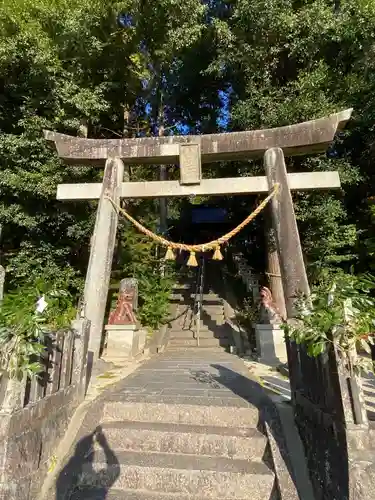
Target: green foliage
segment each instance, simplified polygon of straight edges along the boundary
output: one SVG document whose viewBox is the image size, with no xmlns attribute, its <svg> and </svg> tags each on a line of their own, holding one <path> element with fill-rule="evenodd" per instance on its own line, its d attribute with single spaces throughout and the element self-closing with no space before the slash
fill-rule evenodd
<svg viewBox="0 0 375 500">
<path fill-rule="evenodd" d="M 216 17 L 211 28 L 215 31 L 216 53 L 208 68 L 209 72 L 222 80 L 227 89 L 231 108 L 230 127 L 235 130 L 280 126 L 320 117 L 353 106 L 354 112 L 346 132 L 339 136 L 327 155 L 310 158 L 300 157 L 286 160 L 289 172 L 330 170 L 339 169 L 342 182 L 342 191 L 337 193 L 313 193 L 295 195 L 295 203 L 304 252 L 311 280 L 316 281 L 340 268 L 348 271 L 351 265 L 365 269 L 361 262 L 365 257 L 358 244 L 356 227 L 365 232 L 368 227 L 368 220 L 363 211 L 362 201 L 368 196 L 374 194 L 373 151 L 374 137 L 374 97 L 375 93 L 373 28 L 375 20 L 375 3 L 358 0 L 335 2 L 324 0 L 309 2 L 242 0 L 212 2 L 212 13 Z M 263 171 L 263 167 L 251 161 L 245 166 L 238 165 L 236 173 L 241 175 Z"/>
<path fill-rule="evenodd" d="M 106 81 L 98 82 L 94 75 L 99 71 L 105 45 L 100 28 L 113 15 L 105 4 L 94 0 L 80 3 L 62 0 L 49 1 L 37 0 L 32 2 L 5 0 L 0 7 L 0 67 L 2 94 L 0 105 L 0 189 L 1 193 L 0 212 L 3 252 L 10 285 L 15 286 L 25 280 L 30 282 L 47 269 L 50 275 L 60 275 L 75 279 L 85 268 L 87 261 L 87 246 L 92 225 L 91 210 L 81 204 L 60 203 L 54 199 L 57 183 L 65 180 L 94 179 L 98 176 L 87 169 L 75 169 L 63 167 L 43 138 L 42 128 L 56 128 L 69 133 L 76 133 L 83 119 L 94 121 L 109 107 L 105 97 Z M 115 17 L 111 24 L 116 27 Z"/>
<path fill-rule="evenodd" d="M 364 229 L 358 231 L 359 233 L 359 249 L 361 265 L 362 265 L 364 269 L 370 269 L 372 273 L 375 269 L 375 209 L 374 198 L 372 197 L 368 199 L 362 214 L 363 219 L 361 224 Z"/>
<path fill-rule="evenodd" d="M 25 375 L 31 377 L 38 374 L 42 369 L 42 364 L 38 361 L 45 351 L 46 345 L 46 334 L 70 327 L 70 323 L 76 312 L 74 305 L 75 299 L 66 288 L 61 288 L 62 283 L 48 284 L 44 278 L 40 278 L 33 286 L 19 288 L 5 295 L 0 308 L 0 372 L 6 372 L 9 377 L 21 379 Z M 44 311 L 37 312 L 37 302 L 42 296 L 48 304 Z"/>
<path fill-rule="evenodd" d="M 140 276 L 139 281 L 140 293 L 139 298 L 140 300 L 139 319 L 144 326 L 148 327 L 152 330 L 155 330 L 167 320 L 169 311 L 169 303 L 173 282 L 171 273 L 163 277 L 157 267 L 153 274 L 148 273 L 146 276 Z"/>
<path fill-rule="evenodd" d="M 65 182 L 99 182 L 103 171 L 99 169 L 63 166 L 43 138 L 43 127 L 74 135 L 79 134 L 86 126 L 89 137 L 120 137 L 151 133 L 161 114 L 167 126 L 173 126 L 184 111 L 176 102 L 177 81 L 182 70 L 179 59 L 186 49 L 196 44 L 204 27 L 205 6 L 198 0 L 188 0 L 182 3 L 175 0 L 156 0 L 148 1 L 128 0 L 103 2 L 99 0 L 84 0 L 78 3 L 71 0 L 4 0 L 0 7 L 0 82 L 2 89 L 0 104 L 0 214 L 2 262 L 7 269 L 7 284 L 10 289 L 22 283 L 31 283 L 44 272 L 48 277 L 61 276 L 75 289 L 81 288 L 88 261 L 89 245 L 97 203 L 55 201 L 57 183 Z M 155 168 L 134 167 L 131 172 L 131 180 L 155 180 Z M 158 216 L 153 207 L 151 220 L 154 225 Z M 117 19 L 122 13 L 127 20 L 123 26 Z M 133 273 L 131 261 L 128 273 Z M 133 257 L 139 247 L 132 250 Z"/>
<path fill-rule="evenodd" d="M 374 342 L 373 334 L 375 323 L 375 300 L 372 293 L 375 287 L 375 282 L 373 276 L 357 277 L 343 274 L 338 276 L 335 281 L 331 282 L 329 287 L 325 286 L 314 291 L 309 300 L 303 297 L 299 298 L 296 304 L 297 314 L 295 323 L 282 325 L 286 334 L 299 344 L 302 343 L 306 345 L 308 354 L 314 357 L 319 356 L 334 345 L 338 352 L 343 358 L 350 372 L 374 371 L 374 365 L 372 361 L 356 355 L 357 349 L 365 350 L 369 355 L 371 351 L 370 347 Z"/>
<path fill-rule="evenodd" d="M 63 182 L 100 182 L 101 173 L 99 169 L 63 166 L 42 137 L 43 127 L 74 135 L 80 134 L 86 126 L 89 137 L 118 137 L 152 133 L 153 127 L 163 121 L 171 127 L 185 111 L 176 105 L 177 82 L 183 71 L 180 60 L 185 50 L 197 43 L 204 28 L 205 6 L 198 0 L 159 0 L 145 1 L 131 0 L 102 2 L 98 0 L 84 0 L 78 4 L 71 0 L 5 0 L 0 7 L 0 81 L 3 91 L 0 107 L 0 224 L 2 228 L 2 258 L 7 269 L 7 285 L 10 290 L 22 284 L 28 286 L 42 273 L 48 281 L 57 276 L 68 282 L 70 291 L 81 290 L 88 260 L 90 238 L 94 222 L 96 203 L 54 201 L 57 184 Z M 124 270 L 123 275 L 139 277 L 146 284 L 140 290 L 140 315 L 149 326 L 159 323 L 166 314 L 169 277 L 160 278 L 155 246 L 131 236 L 126 238 L 127 246 L 118 252 L 123 260 L 117 266 Z M 156 204 L 133 202 L 133 209 L 137 214 L 146 215 L 147 222 L 155 228 L 158 215 Z M 155 180 L 157 169 L 134 167 L 130 172 L 132 180 Z M 122 13 L 127 21 L 122 26 L 117 19 Z M 174 205 L 170 203 L 170 213 L 174 212 Z"/>
<path fill-rule="evenodd" d="M 254 301 L 246 298 L 243 302 L 241 309 L 237 311 L 236 318 L 239 324 L 244 327 L 248 331 L 252 331 L 254 323 L 258 323 L 260 318 L 259 305 L 254 303 Z"/>
<path fill-rule="evenodd" d="M 252 300 L 244 299 L 241 304 L 241 305 L 236 311 L 236 320 L 238 324 L 242 327 L 247 334 L 251 345 L 254 349 L 256 346 L 256 340 L 254 328 L 255 324 L 259 323 L 260 319 L 260 310 L 259 305 Z"/>
<path fill-rule="evenodd" d="M 125 223 L 120 229 L 118 260 L 117 271 L 115 271 L 116 276 L 137 278 L 138 282 L 139 296 L 139 308 L 137 316 L 142 325 L 153 330 L 157 329 L 168 318 L 169 308 L 169 301 L 172 288 L 174 281 L 174 273 L 173 268 L 170 264 L 161 260 L 165 252 L 164 248 L 158 248 L 154 242 L 147 237 L 138 232 L 130 224 Z M 153 227 L 143 220 L 147 227 Z M 147 219 L 149 219 L 151 214 L 149 212 Z"/>
</svg>

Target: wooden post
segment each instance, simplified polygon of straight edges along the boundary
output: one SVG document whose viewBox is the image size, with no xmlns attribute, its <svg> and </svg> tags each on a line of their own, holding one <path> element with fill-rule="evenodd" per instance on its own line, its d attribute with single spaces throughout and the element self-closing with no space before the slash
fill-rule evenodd
<svg viewBox="0 0 375 500">
<path fill-rule="evenodd" d="M 101 193 L 93 236 L 90 257 L 86 279 L 84 294 L 85 316 L 91 323 L 89 350 L 93 359 L 99 358 L 102 339 L 103 326 L 115 244 L 118 220 L 118 216 L 107 196 L 111 198 L 118 204 L 120 200 L 119 195 L 119 187 L 122 183 L 124 172 L 124 163 L 118 158 L 109 158 L 106 162 Z"/>
</svg>

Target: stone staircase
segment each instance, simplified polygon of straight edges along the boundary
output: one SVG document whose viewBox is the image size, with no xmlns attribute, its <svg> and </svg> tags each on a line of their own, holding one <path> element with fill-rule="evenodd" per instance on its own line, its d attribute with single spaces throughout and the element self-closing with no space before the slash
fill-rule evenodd
<svg viewBox="0 0 375 500">
<path fill-rule="evenodd" d="M 281 500 L 265 426 L 261 416 L 264 395 L 259 385 L 248 378 L 248 370 L 241 360 L 227 352 L 231 342 L 231 328 L 225 323 L 223 302 L 218 294 L 206 287 L 204 291 L 199 348 L 195 337 L 192 319 L 195 289 L 194 279 L 186 279 L 175 287 L 171 300 L 171 311 L 173 316 L 168 329 L 169 345 L 163 353 L 141 365 L 136 371 L 103 396 L 88 416 L 74 455 L 61 473 L 55 500 Z"/>
<path fill-rule="evenodd" d="M 105 400 L 100 413 L 100 427 L 92 445 L 86 450 L 76 486 L 70 496 L 61 497 L 68 500 L 192 500 L 214 499 L 253 500 L 279 500 L 272 466 L 265 459 L 268 438 L 259 430 L 259 409 L 235 393 L 238 382 L 238 391 L 244 390 L 243 377 L 230 369 L 230 354 L 220 351 L 197 350 L 191 357 L 190 352 L 165 353 L 157 360 L 148 362 Z"/>
<path fill-rule="evenodd" d="M 176 284 L 171 297 L 171 309 L 173 320 L 169 323 L 168 336 L 169 340 L 168 345 L 168 349 L 191 348 L 195 348 L 198 346 L 195 319 L 193 314 L 194 310 L 195 284 L 193 283 Z M 226 324 L 224 313 L 224 307 L 223 302 L 219 295 L 208 289 L 207 289 L 203 295 L 199 333 L 199 348 L 215 348 L 228 349 L 233 343 L 230 326 Z"/>
</svg>

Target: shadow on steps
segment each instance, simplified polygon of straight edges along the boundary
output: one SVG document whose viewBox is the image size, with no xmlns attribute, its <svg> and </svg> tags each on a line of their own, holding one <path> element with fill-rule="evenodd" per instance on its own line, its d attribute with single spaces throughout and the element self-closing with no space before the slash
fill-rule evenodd
<svg viewBox="0 0 375 500">
<path fill-rule="evenodd" d="M 56 500 L 82 500 L 79 484 L 84 475 L 89 475 L 92 480 L 92 484 L 90 488 L 90 500 L 106 500 L 110 489 L 120 475 L 120 464 L 115 454 L 109 446 L 106 438 L 99 425 L 92 433 L 83 437 L 78 443 L 75 448 L 74 454 L 67 464 L 60 473 L 56 485 Z M 93 467 L 94 449 L 95 442 L 99 445 L 103 452 L 106 460 L 107 468 L 96 471 Z M 73 486 L 70 480 L 74 471 L 75 480 Z"/>
<path fill-rule="evenodd" d="M 256 382 L 220 364 L 210 365 L 218 371 L 219 375 L 214 377 L 218 383 L 228 388 L 235 394 L 256 407 L 259 411 L 258 430 L 268 435 L 268 445 L 262 460 L 276 472 L 279 498 L 274 491 L 270 500 L 277 498 L 288 500 L 315 500 L 307 468 L 306 459 L 294 420 L 293 410 L 286 402 L 275 403 L 274 399 L 268 396 L 264 389 Z"/>
</svg>

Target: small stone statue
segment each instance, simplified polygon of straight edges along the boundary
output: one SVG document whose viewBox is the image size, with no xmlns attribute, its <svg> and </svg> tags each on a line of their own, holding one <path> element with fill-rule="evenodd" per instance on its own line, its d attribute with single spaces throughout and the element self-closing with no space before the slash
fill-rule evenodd
<svg viewBox="0 0 375 500">
<path fill-rule="evenodd" d="M 136 324 L 137 322 L 133 309 L 134 299 L 134 293 L 128 290 L 123 290 L 120 294 L 118 298 L 115 310 L 110 313 L 109 320 L 109 325 L 119 325 Z"/>
<path fill-rule="evenodd" d="M 279 324 L 283 322 L 283 320 L 275 302 L 274 302 L 271 291 L 266 287 L 262 287 L 260 291 L 260 324 Z"/>
<path fill-rule="evenodd" d="M 120 290 L 119 288 L 120 293 L 125 292 L 131 294 L 133 299 L 132 305 L 133 311 L 137 311 L 138 305 L 138 280 L 134 278 L 124 278 L 123 280 L 122 278 L 120 285 Z"/>
</svg>

